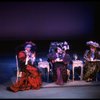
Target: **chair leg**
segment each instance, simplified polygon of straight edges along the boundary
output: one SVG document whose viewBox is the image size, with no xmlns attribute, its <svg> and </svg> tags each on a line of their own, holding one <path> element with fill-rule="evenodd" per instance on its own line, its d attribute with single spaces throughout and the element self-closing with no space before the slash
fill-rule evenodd
<svg viewBox="0 0 100 100">
<path fill-rule="evenodd" d="M 70 75 L 70 70 L 67 69 L 68 80 L 71 80 L 69 79 Z"/>
</svg>

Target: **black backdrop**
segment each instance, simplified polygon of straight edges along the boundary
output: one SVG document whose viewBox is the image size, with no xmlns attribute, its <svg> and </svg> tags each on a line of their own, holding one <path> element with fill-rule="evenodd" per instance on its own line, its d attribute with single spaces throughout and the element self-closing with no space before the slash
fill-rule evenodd
<svg viewBox="0 0 100 100">
<path fill-rule="evenodd" d="M 0 55 L 4 55 L 6 54 L 10 55 L 15 54 L 16 48 L 18 46 L 22 44 L 27 41 L 31 41 L 30 40 L 36 43 L 37 44 L 38 52 L 48 52 L 50 42 L 53 41 L 66 41 L 69 43 L 71 52 L 82 52 L 82 54 L 87 47 L 85 43 L 86 43 L 86 41 L 92 40 L 99 42 L 100 38 L 99 39 L 100 27 L 99 29 L 100 23 L 100 13 L 99 15 L 100 9 L 100 2 L 61 2 L 48 2 L 44 3 L 42 2 L 37 2 L 37 5 L 35 4 L 36 9 L 33 7 L 35 2 L 25 4 L 25 2 L 22 3 L 18 2 L 10 3 L 12 2 L 6 3 L 7 2 L 2 2 L 0 3 L 1 7 L 0 12 L 2 12 L 1 15 L 0 20 L 1 20 L 3 24 L 0 24 L 1 28 L 0 29 L 1 30 L 0 37 Z M 50 28 L 48 28 L 48 30 L 43 27 L 43 30 L 38 26 L 42 27 L 42 21 L 46 21 L 40 16 L 39 16 L 40 20 L 36 19 L 38 22 L 37 28 L 41 29 L 37 32 L 36 32 L 30 28 L 29 33 L 28 35 L 28 31 L 26 36 L 25 37 L 23 32 L 25 32 L 23 28 L 22 27 L 22 33 L 21 33 L 20 28 L 16 32 L 15 28 L 16 28 L 18 27 L 16 24 L 16 23 L 14 23 L 15 27 L 12 27 L 9 26 L 8 21 L 10 24 L 11 18 L 16 18 L 16 22 L 19 17 L 21 16 L 15 17 L 14 13 L 15 14 L 21 11 L 24 12 L 23 15 L 25 14 L 28 16 L 30 16 L 32 13 L 32 12 L 28 12 L 27 10 L 33 9 L 33 12 L 37 12 L 37 15 L 34 16 L 43 15 L 47 17 L 43 17 L 49 19 L 50 14 L 52 14 L 51 17 L 53 18 L 53 14 L 57 17 L 53 19 L 56 19 L 58 18 L 58 24 L 60 24 L 62 20 L 59 21 L 60 15 L 61 13 L 65 21 L 66 21 L 70 20 L 67 18 L 66 17 L 67 14 L 72 15 L 74 14 L 74 7 L 76 7 L 75 13 L 78 13 L 75 15 L 80 15 L 82 14 L 80 13 L 84 14 L 82 16 L 84 17 L 79 16 L 81 17 L 78 16 L 81 20 L 80 20 L 76 19 L 78 18 L 76 17 L 69 16 L 75 19 L 72 23 L 71 22 L 71 19 L 70 22 L 72 25 L 75 20 L 79 23 L 80 26 L 83 23 L 81 21 L 82 19 L 81 19 L 82 17 L 85 25 L 83 26 L 86 28 L 80 27 L 80 32 L 77 28 L 75 32 L 75 29 L 74 31 L 69 31 L 69 34 L 68 31 L 67 32 L 66 27 L 69 27 L 68 25 L 64 28 L 61 28 L 61 25 L 58 27 L 58 31 L 57 30 L 57 29 L 53 31 L 52 24 L 50 27 L 50 21 L 48 21 L 48 24 Z M 2 20 L 2 18 L 4 14 L 8 14 L 8 18 L 7 17 L 7 16 Z M 70 30 L 72 30 L 74 26 L 73 24 L 71 28 L 71 25 L 70 28 Z M 13 28 L 15 29 L 12 29 L 15 33 L 12 34 L 11 28 Z M 45 30 L 49 32 L 44 34 L 43 33 Z M 86 30 L 82 33 L 82 28 Z M 35 33 L 33 34 L 31 34 L 30 31 L 30 30 Z M 57 25 L 56 22 L 53 22 L 53 24 Z M 26 21 L 24 18 L 24 16 L 22 21 Z M 44 7 L 47 7 L 47 10 L 43 10 L 46 8 Z M 70 9 L 70 8 L 72 8 L 72 14 Z M 57 15 L 59 14 L 59 19 L 56 15 Z M 59 27 L 61 29 L 60 32 L 58 32 L 59 31 Z M 64 33 L 62 29 L 65 29 L 65 30 Z M 29 9 L 29 5 L 31 4 L 31 6 Z M 47 4 L 49 7 L 46 6 L 46 3 L 47 3 Z M 79 11 L 78 9 L 80 8 L 81 10 Z M 55 12 L 52 11 L 53 8 Z M 65 13 L 66 9 L 67 11 L 65 15 Z M 26 17 L 28 18 L 28 21 L 30 17 Z M 17 23 L 19 25 L 22 23 Z M 24 8 L 25 6 L 26 8 L 25 10 Z M 55 15 L 54 13 L 58 13 Z M 4 21 L 4 19 L 5 19 L 7 21 Z M 76 26 L 79 24 L 75 24 Z M 85 26 L 86 24 L 89 26 Z M 27 26 L 24 28 L 28 28 Z M 9 15 L 12 14 L 13 16 Z M 51 32 L 48 31 L 52 30 Z M 69 10 L 67 9 L 68 7 L 69 9 Z M 84 11 L 83 12 L 79 12 L 82 11 Z M 28 23 L 28 22 L 26 23 L 27 25 Z M 78 26 L 75 28 L 79 27 L 79 26 Z M 9 29 L 7 28 L 8 26 L 9 28 Z M 88 28 L 88 31 L 85 31 L 87 30 Z M 33 19 L 35 20 L 34 17 Z M 64 21 L 63 23 L 65 24 Z M 35 27 L 34 30 L 36 27 L 35 25 Z M 72 35 L 67 35 L 70 34 Z M 61 5 L 59 4 L 61 3 Z M 64 4 L 64 8 L 63 6 Z M 33 8 L 31 8 L 32 6 Z M 26 13 L 25 12 L 26 9 Z M 18 22 L 20 22 L 19 20 Z M 11 26 L 13 26 L 12 24 Z M 15 5 L 17 6 L 14 6 Z M 13 8 L 15 9 L 12 9 Z M 71 13 L 68 13 L 69 12 Z M 92 20 L 89 20 L 90 19 Z M 62 33 L 61 31 L 62 30 Z M 51 34 L 53 35 L 50 35 Z"/>
</svg>

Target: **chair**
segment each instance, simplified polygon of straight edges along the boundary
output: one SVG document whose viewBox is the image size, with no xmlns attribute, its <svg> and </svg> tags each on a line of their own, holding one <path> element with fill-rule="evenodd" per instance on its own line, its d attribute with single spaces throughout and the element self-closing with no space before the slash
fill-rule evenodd
<svg viewBox="0 0 100 100">
<path fill-rule="evenodd" d="M 19 79 L 22 75 L 22 73 L 19 68 L 19 64 L 17 54 L 16 56 L 16 62 L 17 72 L 17 76 L 16 81 L 17 83 Z"/>
</svg>

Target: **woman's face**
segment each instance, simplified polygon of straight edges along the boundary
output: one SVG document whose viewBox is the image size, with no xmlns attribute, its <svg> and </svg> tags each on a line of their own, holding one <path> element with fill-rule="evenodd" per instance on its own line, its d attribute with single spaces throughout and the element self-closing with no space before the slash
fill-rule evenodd
<svg viewBox="0 0 100 100">
<path fill-rule="evenodd" d="M 92 46 L 90 48 L 91 52 L 95 52 L 96 50 L 96 48 Z"/>
<path fill-rule="evenodd" d="M 62 53 L 62 49 L 58 48 L 57 49 L 57 53 Z"/>
<path fill-rule="evenodd" d="M 29 52 L 31 49 L 32 48 L 27 48 L 25 49 Z"/>
</svg>

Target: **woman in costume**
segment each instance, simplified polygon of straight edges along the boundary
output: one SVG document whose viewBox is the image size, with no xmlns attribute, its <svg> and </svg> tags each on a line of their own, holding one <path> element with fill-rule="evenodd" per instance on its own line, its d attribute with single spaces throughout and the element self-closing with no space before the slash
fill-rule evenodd
<svg viewBox="0 0 100 100">
<path fill-rule="evenodd" d="M 48 58 L 51 63 L 52 61 L 52 65 L 53 69 L 52 67 L 53 71 L 53 79 L 55 83 L 56 81 L 56 84 L 61 85 L 63 85 L 66 81 L 67 83 L 68 78 L 67 71 L 66 67 L 68 63 L 68 59 L 69 55 L 67 55 L 66 50 L 67 50 L 66 46 L 62 45 L 65 44 L 61 42 L 61 43 L 56 44 L 56 48 L 54 48 L 55 50 L 55 52 L 49 53 Z"/>
<path fill-rule="evenodd" d="M 36 56 L 36 52 L 34 49 L 32 52 L 32 47 L 34 48 L 37 46 L 33 43 L 31 42 L 27 42 L 26 41 L 24 50 L 19 52 L 18 55 L 18 59 L 20 70 L 22 73 L 22 75 L 20 79 L 14 84 L 7 88 L 8 89 L 11 91 L 15 92 L 20 91 L 32 89 L 40 89 L 40 88 L 42 84 L 41 75 L 39 71 L 36 67 L 34 63 L 35 63 Z"/>
<path fill-rule="evenodd" d="M 96 75 L 100 70 L 100 51 L 98 51 L 98 48 L 100 48 L 99 44 L 95 42 L 91 41 L 89 41 L 86 43 L 90 48 L 88 51 L 87 49 L 84 55 L 85 63 L 84 68 L 84 72 L 83 79 L 87 81 L 87 82 L 92 81 L 94 81 L 96 79 Z"/>
</svg>

